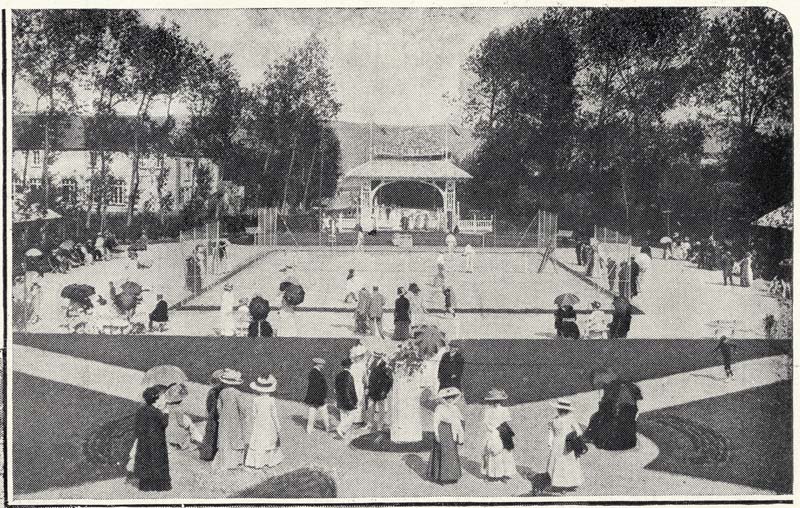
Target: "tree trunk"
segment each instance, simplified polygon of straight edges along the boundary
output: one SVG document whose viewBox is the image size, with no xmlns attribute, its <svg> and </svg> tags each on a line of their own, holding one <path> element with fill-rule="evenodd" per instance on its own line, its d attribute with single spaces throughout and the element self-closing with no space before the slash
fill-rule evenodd
<svg viewBox="0 0 800 508">
<path fill-rule="evenodd" d="M 306 209 L 310 183 L 313 174 L 316 157 L 317 150 L 321 149 L 321 142 L 318 142 L 317 149 L 312 152 L 312 159 L 305 179 L 304 190 L 302 199 L 301 203 L 302 209 Z"/>
<path fill-rule="evenodd" d="M 132 226 L 136 196 L 138 192 L 139 174 L 139 160 L 141 155 L 139 145 L 139 122 L 137 121 L 134 132 L 134 147 L 133 151 L 131 175 L 130 189 L 128 197 L 126 223 L 126 229 L 129 230 Z M 130 230 L 126 232 L 130 235 Z"/>
<path fill-rule="evenodd" d="M 295 159 L 296 153 L 298 135 L 296 132 L 293 137 L 291 148 L 291 153 L 290 160 L 287 172 L 285 179 L 281 209 L 285 212 L 287 208 L 287 203 L 289 186 L 292 174 L 292 171 Z"/>
<path fill-rule="evenodd" d="M 44 138 L 43 152 L 41 161 L 42 165 L 41 182 L 42 186 L 43 204 L 46 212 L 50 207 L 49 204 L 49 183 L 48 166 L 50 147 L 50 120 L 51 116 L 49 113 L 45 121 Z"/>
<path fill-rule="evenodd" d="M 100 153 L 101 174 L 100 185 L 100 195 L 98 201 L 98 207 L 100 218 L 99 231 L 102 232 L 107 228 L 107 209 L 109 197 L 108 195 L 109 177 L 108 179 L 107 156 L 105 150 L 101 150 Z"/>
</svg>

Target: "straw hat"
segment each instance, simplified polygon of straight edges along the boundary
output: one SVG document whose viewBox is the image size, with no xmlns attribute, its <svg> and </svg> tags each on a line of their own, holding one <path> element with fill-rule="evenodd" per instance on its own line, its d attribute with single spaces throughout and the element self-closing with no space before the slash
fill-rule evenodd
<svg viewBox="0 0 800 508">
<path fill-rule="evenodd" d="M 186 386 L 182 383 L 178 383 L 170 386 L 165 393 L 165 398 L 167 403 L 175 404 L 180 402 L 185 399 L 189 392 Z"/>
<path fill-rule="evenodd" d="M 313 364 L 316 365 L 322 366 L 326 365 L 326 361 L 322 358 L 317 357 L 312 359 Z"/>
<path fill-rule="evenodd" d="M 243 381 L 241 372 L 231 369 L 226 368 L 220 377 L 220 381 L 225 384 L 232 385 L 240 385 Z"/>
<path fill-rule="evenodd" d="M 551 406 L 557 409 L 559 409 L 569 411 L 573 411 L 573 407 L 570 401 L 565 399 L 558 399 L 555 403 L 551 403 Z"/>
<path fill-rule="evenodd" d="M 460 396 L 461 392 L 458 388 L 454 387 L 449 387 L 439 390 L 436 398 L 443 399 Z"/>
<path fill-rule="evenodd" d="M 212 384 L 216 384 L 220 383 L 220 379 L 226 370 L 222 369 L 216 369 L 211 375 L 210 379 Z"/>
<path fill-rule="evenodd" d="M 484 400 L 488 402 L 497 401 L 504 401 L 508 399 L 508 397 L 505 391 L 497 389 L 491 389 L 488 394 L 484 399 Z"/>
<path fill-rule="evenodd" d="M 359 344 L 350 349 L 350 353 L 349 355 L 351 359 L 355 359 L 360 357 L 366 355 L 367 351 L 364 345 Z"/>
<path fill-rule="evenodd" d="M 263 393 L 271 393 L 275 391 L 277 386 L 277 380 L 273 375 L 269 375 L 266 379 L 260 377 L 254 382 L 250 382 L 250 388 L 256 391 Z"/>
</svg>

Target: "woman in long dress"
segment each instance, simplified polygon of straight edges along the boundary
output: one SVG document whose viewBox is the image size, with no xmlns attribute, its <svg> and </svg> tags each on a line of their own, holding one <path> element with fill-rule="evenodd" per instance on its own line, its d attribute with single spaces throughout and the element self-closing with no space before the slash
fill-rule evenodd
<svg viewBox="0 0 800 508">
<path fill-rule="evenodd" d="M 501 404 L 507 399 L 507 395 L 504 391 L 492 389 L 484 400 L 490 405 L 485 409 L 483 422 L 485 429 L 484 449 L 481 472 L 489 481 L 498 480 L 504 481 L 518 475 L 516 464 L 513 454 L 513 432 L 510 426 L 511 417 L 509 409 Z"/>
<path fill-rule="evenodd" d="M 558 414 L 548 425 L 548 445 L 550 449 L 547 464 L 547 471 L 550 477 L 552 489 L 562 492 L 568 490 L 574 490 L 583 483 L 584 479 L 579 460 L 573 450 L 569 450 L 567 446 L 567 436 L 574 431 L 579 436 L 583 433 L 572 414 L 573 409 L 570 401 L 559 399 L 554 405 Z"/>
<path fill-rule="evenodd" d="M 408 297 L 410 304 L 410 317 L 411 321 L 410 326 L 412 333 L 412 337 L 415 328 L 424 324 L 426 324 L 425 314 L 425 310 L 423 302 L 423 296 L 419 287 L 416 283 L 410 283 L 408 291 Z"/>
<path fill-rule="evenodd" d="M 168 448 L 165 431 L 168 424 L 168 416 L 165 412 L 166 402 L 164 395 L 168 387 L 162 385 L 155 385 L 144 390 L 143 395 L 145 403 L 136 413 L 134 428 L 136 439 L 133 474 L 139 481 L 139 489 L 143 491 L 166 491 L 171 490 L 171 479 L 169 469 Z"/>
<path fill-rule="evenodd" d="M 741 262 L 740 281 L 740 285 L 743 287 L 748 287 L 751 285 L 752 273 L 752 255 L 748 252 L 742 260 Z"/>
<path fill-rule="evenodd" d="M 230 369 L 225 369 L 219 380 L 224 384 L 217 401 L 218 425 L 217 452 L 214 459 L 214 465 L 217 470 L 226 470 L 237 469 L 243 465 L 248 423 L 249 409 L 244 399 L 244 394 L 236 387 L 243 382 L 240 372 Z"/>
<path fill-rule="evenodd" d="M 250 387 L 259 394 L 253 398 L 252 409 L 252 417 L 253 425 L 245 460 L 245 466 L 258 469 L 275 467 L 284 460 L 284 456 L 280 448 L 280 424 L 277 413 L 276 401 L 270 394 L 276 390 L 277 382 L 274 376 L 270 375 L 265 379 L 259 377 L 256 382 L 250 383 Z"/>
<path fill-rule="evenodd" d="M 464 436 L 463 415 L 454 403 L 461 393 L 459 389 L 452 387 L 441 389 L 437 397 L 443 401 L 436 408 L 433 415 L 433 426 L 435 441 L 428 465 L 428 474 L 432 481 L 442 484 L 455 483 L 461 478 L 462 474 L 458 447 L 464 444 Z"/>
<path fill-rule="evenodd" d="M 217 402 L 220 392 L 224 385 L 221 383 L 220 378 L 224 372 L 221 368 L 212 373 L 211 380 L 211 385 L 206 400 L 207 419 L 205 432 L 201 443 L 199 447 L 199 459 L 207 461 L 213 461 L 217 451 L 218 425 L 219 415 L 217 409 Z"/>
</svg>

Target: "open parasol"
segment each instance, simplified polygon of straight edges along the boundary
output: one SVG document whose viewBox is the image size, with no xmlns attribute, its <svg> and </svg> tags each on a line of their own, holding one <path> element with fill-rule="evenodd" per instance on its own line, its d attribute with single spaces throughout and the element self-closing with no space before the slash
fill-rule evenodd
<svg viewBox="0 0 800 508">
<path fill-rule="evenodd" d="M 89 285 L 73 283 L 66 286 L 62 289 L 61 296 L 73 301 L 87 301 L 89 297 L 95 294 L 95 288 Z"/>
<path fill-rule="evenodd" d="M 36 248 L 30 248 L 32 249 L 28 249 L 25 253 L 25 256 L 30 257 L 39 257 L 43 255 L 42 251 Z"/>
<path fill-rule="evenodd" d="M 668 244 L 672 242 L 672 238 L 671 238 L 668 236 L 663 236 L 659 241 L 660 244 Z"/>
<path fill-rule="evenodd" d="M 252 318 L 256 321 L 261 321 L 267 319 L 268 315 L 270 311 L 269 302 L 261 296 L 256 296 L 252 298 L 249 304 L 249 311 Z"/>
<path fill-rule="evenodd" d="M 297 284 L 291 284 L 284 292 L 284 300 L 290 305 L 294 306 L 299 305 L 304 301 L 305 293 L 303 287 Z"/>
<path fill-rule="evenodd" d="M 572 306 L 576 305 L 581 300 L 575 295 L 570 293 L 566 293 L 560 295 L 555 298 L 554 303 L 559 306 L 569 305 Z"/>
<path fill-rule="evenodd" d="M 131 295 L 136 296 L 140 295 L 143 291 L 142 286 L 135 282 L 131 281 L 126 281 L 121 284 L 120 288 L 123 293 L 126 293 Z"/>
<path fill-rule="evenodd" d="M 185 373 L 179 368 L 173 365 L 161 365 L 152 368 L 145 372 L 142 382 L 143 386 L 150 387 L 159 384 L 168 386 L 174 383 L 186 383 L 188 379 Z"/>
</svg>

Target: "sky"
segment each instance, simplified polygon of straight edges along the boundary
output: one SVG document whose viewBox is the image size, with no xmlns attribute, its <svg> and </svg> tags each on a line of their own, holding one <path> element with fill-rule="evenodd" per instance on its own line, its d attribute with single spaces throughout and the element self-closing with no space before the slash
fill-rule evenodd
<svg viewBox="0 0 800 508">
<path fill-rule="evenodd" d="M 464 94 L 472 79 L 462 68 L 472 48 L 494 29 L 504 29 L 542 13 L 540 8 L 423 8 L 247 9 L 141 10 L 143 20 L 154 25 L 163 17 L 180 25 L 182 33 L 191 41 L 201 41 L 216 55 L 231 53 L 243 85 L 248 87 L 262 79 L 265 67 L 300 45 L 313 33 L 325 42 L 328 49 L 328 64 L 336 89 L 336 98 L 343 105 L 338 120 L 408 125 L 450 122 L 458 125 L 461 114 L 459 98 Z M 157 115 L 165 112 L 164 104 L 156 104 L 151 113 Z M 172 114 L 182 114 L 181 107 L 173 104 Z M 26 92 L 18 89 L 18 95 L 28 102 Z M 81 98 L 88 103 L 90 96 L 84 93 Z"/>
</svg>

